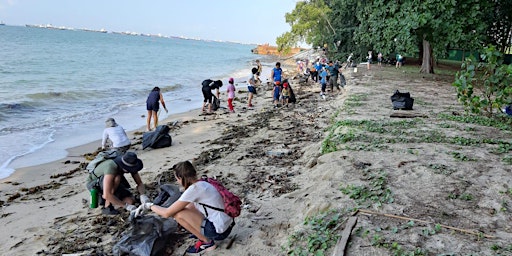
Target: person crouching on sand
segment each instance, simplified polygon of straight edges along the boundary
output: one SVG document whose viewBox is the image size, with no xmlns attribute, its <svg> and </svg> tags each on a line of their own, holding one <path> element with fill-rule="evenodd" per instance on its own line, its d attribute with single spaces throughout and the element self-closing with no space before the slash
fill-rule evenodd
<svg viewBox="0 0 512 256">
<path fill-rule="evenodd" d="M 229 78 L 229 83 L 227 87 L 228 100 L 227 101 L 228 107 L 230 112 L 233 113 L 234 113 L 233 100 L 235 96 L 235 93 L 236 89 L 234 85 L 234 80 L 233 78 Z"/>
<path fill-rule="evenodd" d="M 115 118 L 108 118 L 105 122 L 106 127 L 103 132 L 102 141 L 102 148 L 104 151 L 107 147 L 107 142 L 109 139 L 112 143 L 112 148 L 118 150 L 123 153 L 127 151 L 130 148 L 131 142 L 122 126 L 118 125 L 114 119 Z"/>
<path fill-rule="evenodd" d="M 137 185 L 136 188 L 140 195 L 141 203 L 151 202 L 150 201 L 149 197 L 145 195 L 145 186 L 138 172 L 143 168 L 143 163 L 134 152 L 127 152 L 113 159 L 107 159 L 97 165 L 87 178 L 86 188 L 90 191 L 94 188 L 97 188 L 102 196 L 104 207 L 101 212 L 106 215 L 113 215 L 121 213 L 113 206 L 123 207 L 130 212 L 138 208 L 134 205 L 135 199 L 130 189 L 130 184 L 124 176 L 125 173 L 130 173 L 133 179 Z"/>
<path fill-rule="evenodd" d="M 148 113 L 147 120 L 147 126 L 146 131 L 151 131 L 151 119 L 153 118 L 155 129 L 158 125 L 158 113 L 160 104 L 160 102 L 167 113 L 168 113 L 162 94 L 159 87 L 154 87 L 150 93 L 147 99 L 146 104 Z"/>
<path fill-rule="evenodd" d="M 228 237 L 234 225 L 234 219 L 222 211 L 212 209 L 211 207 L 224 209 L 224 202 L 222 197 L 215 187 L 208 182 L 198 179 L 196 170 L 192 164 L 188 161 L 184 161 L 176 164 L 173 168 L 175 177 L 179 185 L 185 188 L 185 190 L 178 200 L 170 206 L 166 208 L 150 203 L 145 203 L 138 207 L 134 215 L 136 217 L 142 214 L 146 211 L 150 210 L 159 215 L 166 218 L 172 217 L 184 228 L 198 238 L 198 241 L 187 249 L 186 253 L 198 253 L 206 251 L 210 251 L 216 248 L 215 240 L 223 240 Z M 207 209 L 204 205 L 212 206 Z"/>
</svg>

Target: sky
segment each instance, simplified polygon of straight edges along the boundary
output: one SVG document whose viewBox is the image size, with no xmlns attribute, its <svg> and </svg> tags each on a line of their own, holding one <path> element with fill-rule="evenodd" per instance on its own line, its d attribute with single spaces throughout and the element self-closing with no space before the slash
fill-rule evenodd
<svg viewBox="0 0 512 256">
<path fill-rule="evenodd" d="M 290 26 L 285 21 L 285 14 L 294 10 L 297 0 L 197 0 L 193 1 L 157 0 L 148 1 L 120 0 L 0 0 L 0 20 L 8 25 L 45 24 L 50 24 L 57 27 L 63 26 L 77 29 L 82 28 L 120 32 L 134 32 L 148 34 L 159 34 L 167 36 L 180 36 L 210 40 L 217 40 L 256 44 L 268 43 L 274 45 L 277 37 L 286 32 L 290 31 Z"/>
</svg>

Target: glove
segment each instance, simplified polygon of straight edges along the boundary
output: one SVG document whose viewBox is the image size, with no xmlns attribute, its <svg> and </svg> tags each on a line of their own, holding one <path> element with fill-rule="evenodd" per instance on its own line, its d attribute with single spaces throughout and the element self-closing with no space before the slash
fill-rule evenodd
<svg viewBox="0 0 512 256">
<path fill-rule="evenodd" d="M 147 196 L 143 194 L 139 196 L 141 197 L 140 198 L 141 204 L 149 203 L 151 202 L 148 196 Z"/>
<path fill-rule="evenodd" d="M 150 210 L 151 206 L 153 206 L 153 203 L 144 203 L 139 206 L 139 207 L 132 211 L 131 211 L 130 215 L 133 215 L 134 218 L 138 218 L 137 217 L 142 215 L 146 212 Z"/>
<path fill-rule="evenodd" d="M 126 203 L 125 208 L 126 210 L 131 212 L 132 211 L 137 209 L 137 207 L 133 205 L 127 204 Z"/>
</svg>

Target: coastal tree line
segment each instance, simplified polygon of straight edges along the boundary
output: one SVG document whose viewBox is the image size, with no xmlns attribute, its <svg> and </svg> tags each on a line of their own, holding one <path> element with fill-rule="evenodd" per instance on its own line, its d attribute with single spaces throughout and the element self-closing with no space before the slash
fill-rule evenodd
<svg viewBox="0 0 512 256">
<path fill-rule="evenodd" d="M 291 30 L 283 34 L 276 39 L 279 51 L 284 51 L 300 43 L 306 43 L 314 47 L 327 47 L 328 58 L 343 60 L 351 53 L 361 61 L 369 50 L 376 52 L 382 52 L 385 56 L 392 57 L 396 53 L 420 59 L 422 63 L 420 73 L 434 73 L 434 64 L 437 59 L 446 57 L 449 49 L 460 49 L 480 52 L 485 46 L 494 45 L 498 51 L 505 53 L 511 50 L 512 20 L 512 0 L 382 0 L 365 1 L 341 0 L 307 0 L 297 2 L 294 10 L 285 15 L 286 22 L 291 25 Z"/>
</svg>

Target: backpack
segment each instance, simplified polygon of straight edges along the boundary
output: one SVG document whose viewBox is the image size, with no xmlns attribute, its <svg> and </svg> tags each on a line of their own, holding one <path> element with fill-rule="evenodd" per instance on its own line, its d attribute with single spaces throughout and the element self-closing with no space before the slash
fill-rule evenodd
<svg viewBox="0 0 512 256">
<path fill-rule="evenodd" d="M 239 197 L 235 195 L 223 186 L 220 182 L 215 179 L 204 176 L 203 175 L 202 180 L 207 182 L 214 186 L 218 192 L 219 192 L 223 199 L 224 205 L 224 210 L 216 207 L 210 206 L 206 204 L 200 203 L 205 208 L 205 212 L 207 216 L 206 207 L 219 211 L 225 212 L 229 216 L 233 218 L 238 217 L 241 212 L 241 205 L 242 203 Z"/>
<path fill-rule="evenodd" d="M 99 152 L 94 159 L 90 161 L 86 167 L 86 170 L 90 173 L 94 174 L 93 172 L 96 167 L 102 162 L 108 159 L 113 159 L 122 154 L 121 152 L 115 149 L 110 149 L 110 150 Z"/>
<path fill-rule="evenodd" d="M 394 111 L 395 110 L 399 109 L 408 110 L 412 110 L 414 101 L 414 98 L 411 98 L 410 94 L 411 93 L 407 92 L 402 93 L 397 90 L 396 91 L 391 97 L 390 96 L 392 103 Z"/>
</svg>

